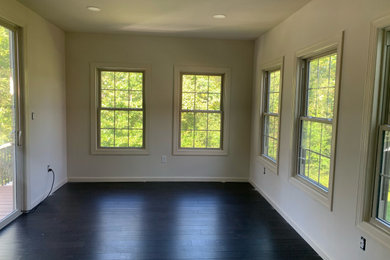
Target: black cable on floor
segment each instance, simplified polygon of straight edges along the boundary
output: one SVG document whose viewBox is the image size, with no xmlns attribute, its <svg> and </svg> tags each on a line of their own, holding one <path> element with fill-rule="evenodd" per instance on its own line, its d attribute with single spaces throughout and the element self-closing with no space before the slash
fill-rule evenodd
<svg viewBox="0 0 390 260">
<path fill-rule="evenodd" d="M 49 172 L 51 172 L 53 177 L 52 180 L 52 184 L 49 192 L 45 198 L 36 206 L 32 209 L 28 211 L 23 212 L 26 213 L 34 213 L 41 204 L 44 201 L 50 196 L 54 186 L 55 178 L 55 173 L 53 169 L 49 168 L 48 171 Z"/>
</svg>

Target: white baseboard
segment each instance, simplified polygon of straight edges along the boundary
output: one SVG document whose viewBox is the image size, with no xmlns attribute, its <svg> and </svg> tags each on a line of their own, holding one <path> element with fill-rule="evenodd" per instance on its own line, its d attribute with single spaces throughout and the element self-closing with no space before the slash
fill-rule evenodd
<svg viewBox="0 0 390 260">
<path fill-rule="evenodd" d="M 288 214 L 283 211 L 266 193 L 265 194 L 261 188 L 250 178 L 249 183 L 253 185 L 258 192 L 267 200 L 282 217 L 287 221 L 302 238 L 320 255 L 323 259 L 328 260 L 330 259 L 327 255 L 311 238 L 311 237 L 304 232 L 288 215 Z"/>
<path fill-rule="evenodd" d="M 247 178 L 220 177 L 219 177 L 68 177 L 68 182 L 248 182 Z"/>
</svg>

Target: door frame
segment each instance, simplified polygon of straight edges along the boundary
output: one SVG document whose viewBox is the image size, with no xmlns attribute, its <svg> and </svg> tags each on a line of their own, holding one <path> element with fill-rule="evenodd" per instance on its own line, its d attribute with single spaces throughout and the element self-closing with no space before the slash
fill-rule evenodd
<svg viewBox="0 0 390 260">
<path fill-rule="evenodd" d="M 15 161 L 14 192 L 14 211 L 0 222 L 0 229 L 3 228 L 22 214 L 22 211 L 25 205 L 25 181 L 24 183 L 25 176 L 24 171 L 25 137 L 24 95 L 23 59 L 24 61 L 23 52 L 23 29 L 19 26 L 0 17 L 0 26 L 7 28 L 13 32 L 13 36 L 12 40 L 13 44 L 13 50 L 10 51 L 14 62 L 14 73 L 15 113 L 15 142 L 14 146 L 15 150 Z"/>
</svg>

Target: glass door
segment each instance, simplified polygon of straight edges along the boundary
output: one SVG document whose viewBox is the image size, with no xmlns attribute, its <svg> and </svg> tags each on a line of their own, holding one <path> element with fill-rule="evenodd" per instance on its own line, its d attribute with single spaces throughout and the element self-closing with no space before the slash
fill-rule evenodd
<svg viewBox="0 0 390 260">
<path fill-rule="evenodd" d="M 17 72 L 17 54 L 16 50 L 17 38 L 17 29 L 0 22 L 0 224 L 4 224 L 9 219 L 18 211 L 17 194 L 17 163 L 19 151 L 20 139 L 19 123 L 18 104 L 19 90 Z"/>
</svg>

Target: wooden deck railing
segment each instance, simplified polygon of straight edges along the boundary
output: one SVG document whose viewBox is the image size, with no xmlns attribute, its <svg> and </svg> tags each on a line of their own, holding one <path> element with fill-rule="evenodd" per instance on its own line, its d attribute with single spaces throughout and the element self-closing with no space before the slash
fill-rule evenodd
<svg viewBox="0 0 390 260">
<path fill-rule="evenodd" d="M 13 148 L 12 143 L 5 143 L 7 144 L 0 145 L 0 186 L 6 185 L 7 184 L 13 181 Z"/>
</svg>

